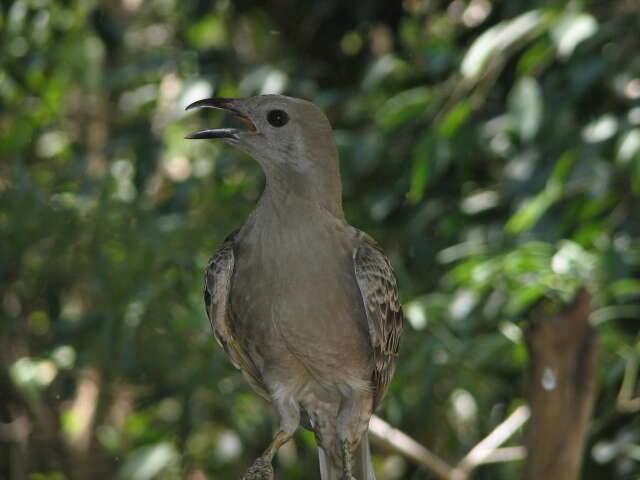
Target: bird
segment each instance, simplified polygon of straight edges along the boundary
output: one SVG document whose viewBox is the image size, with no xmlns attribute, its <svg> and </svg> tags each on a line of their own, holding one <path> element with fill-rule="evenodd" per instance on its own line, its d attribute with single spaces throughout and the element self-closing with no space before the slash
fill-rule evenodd
<svg viewBox="0 0 640 480">
<path fill-rule="evenodd" d="M 268 446 L 245 473 L 241 480 L 270 480 L 275 477 L 272 462 L 278 449 L 302 426 L 314 432 L 318 447 L 321 480 L 375 480 L 367 433 L 370 418 L 385 396 L 396 366 L 403 321 L 396 276 L 381 247 L 372 237 L 350 225 L 344 216 L 338 152 L 332 127 L 322 110 L 309 101 L 281 95 L 260 95 L 243 98 L 208 98 L 191 103 L 186 109 L 207 108 L 224 110 L 248 125 L 248 129 L 226 128 L 200 130 L 184 137 L 188 139 L 219 139 L 253 158 L 265 173 L 265 186 L 254 209 L 240 228 L 228 236 L 207 263 L 204 278 L 204 297 L 206 312 L 217 340 L 235 367 L 241 371 L 255 391 L 273 404 L 279 420 L 279 427 Z"/>
</svg>

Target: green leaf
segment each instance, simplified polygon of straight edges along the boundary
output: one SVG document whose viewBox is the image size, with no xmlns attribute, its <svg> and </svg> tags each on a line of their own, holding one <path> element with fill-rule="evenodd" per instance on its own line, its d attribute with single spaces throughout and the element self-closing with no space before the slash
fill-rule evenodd
<svg viewBox="0 0 640 480">
<path fill-rule="evenodd" d="M 415 149 L 413 154 L 410 189 L 407 195 L 407 199 L 410 203 L 415 204 L 419 202 L 423 196 L 429 181 L 430 166 L 434 160 L 436 138 L 432 132 L 426 132 L 420 139 Z"/>
<path fill-rule="evenodd" d="M 453 137 L 470 116 L 473 111 L 473 108 L 470 102 L 463 100 L 452 108 L 447 114 L 439 128 L 439 132 L 443 137 L 448 138 Z"/>
<path fill-rule="evenodd" d="M 195 24 L 191 25 L 187 31 L 187 37 L 192 44 L 201 49 L 216 48 L 220 48 L 224 46 L 226 42 L 227 34 L 225 24 L 220 16 L 216 12 L 206 16 Z"/>
<path fill-rule="evenodd" d="M 631 182 L 632 191 L 636 197 L 640 197 L 640 158 L 635 163 L 635 167 L 632 173 Z"/>
<path fill-rule="evenodd" d="M 505 231 L 511 234 L 515 234 L 530 230 L 537 222 L 547 210 L 550 206 L 560 199 L 562 195 L 564 182 L 571 170 L 575 161 L 575 157 L 571 152 L 567 152 L 558 161 L 547 182 L 545 189 L 526 203 L 509 219 L 505 226 Z"/>
<path fill-rule="evenodd" d="M 384 130 L 393 130 L 407 123 L 424 114 L 431 102 L 432 98 L 432 94 L 430 89 L 426 87 L 417 87 L 412 89 L 404 91 L 390 98 L 379 110 L 376 117 L 379 127 Z"/>
<path fill-rule="evenodd" d="M 514 86 L 509 99 L 509 108 L 511 118 L 516 127 L 520 137 L 524 141 L 529 141 L 533 139 L 537 133 L 541 123 L 543 112 L 543 102 L 541 90 L 536 80 L 531 77 L 524 77 Z"/>
<path fill-rule="evenodd" d="M 522 54 L 518 62 L 517 69 L 518 74 L 523 76 L 528 75 L 532 75 L 555 58 L 555 51 L 554 46 L 548 38 L 549 37 L 543 37 L 538 40 Z"/>
<path fill-rule="evenodd" d="M 67 480 L 67 478 L 62 472 L 49 472 L 45 473 L 39 472 L 29 474 L 28 480 Z"/>
<path fill-rule="evenodd" d="M 559 19 L 553 27 L 551 32 L 551 36 L 556 46 L 559 57 L 565 59 L 571 56 L 578 45 L 595 34 L 598 30 L 598 24 L 595 18 L 589 14 L 569 11 L 566 11 Z"/>
<path fill-rule="evenodd" d="M 508 221 L 505 227 L 506 233 L 515 234 L 530 230 L 550 206 L 560 198 L 561 193 L 561 189 L 556 187 L 547 187 L 517 211 Z"/>
<path fill-rule="evenodd" d="M 464 77 L 471 78 L 476 78 L 481 74 L 492 59 L 505 53 L 513 44 L 522 39 L 535 32 L 542 23 L 544 16 L 540 10 L 532 10 L 512 19 L 501 22 L 483 33 L 478 37 L 468 50 L 461 63 L 461 72 Z"/>
<path fill-rule="evenodd" d="M 546 288 L 545 286 L 539 283 L 535 283 L 527 285 L 522 285 L 522 287 L 512 292 L 506 309 L 508 316 L 516 316 L 521 314 L 534 304 L 539 299 L 545 294 Z"/>
<path fill-rule="evenodd" d="M 625 278 L 617 281 L 611 284 L 609 288 L 612 294 L 616 297 L 618 301 L 626 301 L 639 298 L 640 296 L 640 280 L 633 278 Z"/>
</svg>

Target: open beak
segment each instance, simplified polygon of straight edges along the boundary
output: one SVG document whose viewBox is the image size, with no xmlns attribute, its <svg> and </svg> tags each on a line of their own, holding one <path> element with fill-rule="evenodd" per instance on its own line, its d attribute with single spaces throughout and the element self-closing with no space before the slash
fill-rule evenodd
<svg viewBox="0 0 640 480">
<path fill-rule="evenodd" d="M 242 111 L 238 109 L 234 100 L 230 98 L 210 98 L 201 100 L 195 102 L 186 107 L 186 110 L 197 108 L 210 108 L 223 110 L 230 113 L 248 125 L 251 129 L 247 132 L 256 132 L 258 131 L 255 125 Z M 248 131 L 231 128 L 221 128 L 219 129 L 208 129 L 195 132 L 190 134 L 185 137 L 187 139 L 232 139 L 239 140 L 238 134 Z"/>
</svg>

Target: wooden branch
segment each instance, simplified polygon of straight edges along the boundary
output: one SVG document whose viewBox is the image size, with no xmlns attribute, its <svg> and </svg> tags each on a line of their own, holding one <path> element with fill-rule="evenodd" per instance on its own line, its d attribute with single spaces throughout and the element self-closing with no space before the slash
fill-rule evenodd
<svg viewBox="0 0 640 480">
<path fill-rule="evenodd" d="M 379 446 L 395 452 L 406 457 L 443 480 L 465 480 L 469 478 L 472 470 L 480 464 L 519 460 L 525 457 L 524 447 L 519 447 L 498 448 L 506 441 L 529 419 L 529 408 L 523 405 L 518 408 L 481 441 L 454 467 L 410 437 L 375 415 L 371 418 L 369 430 L 371 440 Z"/>
<path fill-rule="evenodd" d="M 410 459 L 427 470 L 432 472 L 439 478 L 443 480 L 450 480 L 454 469 L 446 462 L 413 439 L 401 431 L 393 427 L 374 414 L 371 419 L 369 426 L 370 439 L 379 446 L 396 452 Z"/>
<path fill-rule="evenodd" d="M 81 457 L 87 456 L 94 428 L 95 414 L 101 381 L 99 372 L 92 368 L 87 368 L 78 374 L 78 380 L 75 397 L 69 409 L 69 413 L 73 415 L 76 420 L 78 427 L 76 431 L 69 435 L 69 440 L 70 446 L 76 456 Z"/>
<path fill-rule="evenodd" d="M 477 466 L 483 463 L 507 440 L 527 421 L 530 415 L 529 408 L 525 405 L 521 405 L 515 410 L 487 436 L 474 447 L 469 452 L 459 463 L 457 468 L 469 472 Z"/>
<path fill-rule="evenodd" d="M 522 460 L 526 458 L 526 450 L 524 446 L 513 446 L 511 447 L 506 447 L 498 448 L 493 451 L 489 454 L 482 460 L 481 464 L 494 463 L 506 462 Z"/>
<path fill-rule="evenodd" d="M 528 457 L 524 474 L 524 480 L 576 480 L 579 476 L 583 450 L 595 395 L 596 384 L 595 380 L 598 343 L 597 333 L 588 321 L 591 311 L 591 295 L 585 290 L 581 290 L 572 304 L 559 314 L 550 315 L 542 309 L 535 313 L 532 323 L 525 335 L 530 357 L 529 365 L 527 395 L 531 410 L 531 416 L 526 443 Z"/>
<path fill-rule="evenodd" d="M 627 413 L 633 413 L 640 410 L 640 395 L 634 398 L 634 394 L 636 386 L 636 380 L 638 376 L 638 362 L 636 359 L 635 352 L 626 352 L 626 359 L 625 370 L 622 384 L 616 402 L 616 406 L 619 411 Z"/>
</svg>

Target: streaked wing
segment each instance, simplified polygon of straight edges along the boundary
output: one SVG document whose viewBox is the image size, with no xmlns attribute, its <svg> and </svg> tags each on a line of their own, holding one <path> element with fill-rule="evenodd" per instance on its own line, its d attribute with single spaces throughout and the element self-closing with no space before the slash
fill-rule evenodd
<svg viewBox="0 0 640 480">
<path fill-rule="evenodd" d="M 231 284 L 235 263 L 234 245 L 233 240 L 233 233 L 213 255 L 209 261 L 205 271 L 204 280 L 204 298 L 206 311 L 216 339 L 230 358 L 233 365 L 243 372 L 253 387 L 262 395 L 269 398 L 260 374 L 255 365 L 235 337 L 233 326 L 233 315 L 229 303 Z"/>
<path fill-rule="evenodd" d="M 374 409 L 381 403 L 388 388 L 390 380 L 394 373 L 400 338 L 403 327 L 403 314 L 398 294 L 396 279 L 390 263 L 378 245 L 370 237 L 360 232 L 364 242 L 353 250 L 353 259 L 356 278 L 362 297 L 368 322 L 370 340 L 373 352 L 374 370 L 372 377 L 374 389 Z"/>
</svg>

